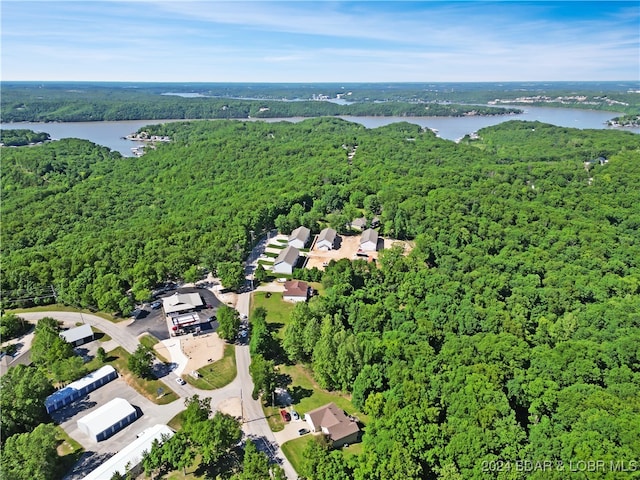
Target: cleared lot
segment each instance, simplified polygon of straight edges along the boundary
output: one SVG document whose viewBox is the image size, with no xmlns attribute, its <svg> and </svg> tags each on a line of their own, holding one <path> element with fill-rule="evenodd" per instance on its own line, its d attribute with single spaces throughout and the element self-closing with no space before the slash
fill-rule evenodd
<svg viewBox="0 0 640 480">
<path fill-rule="evenodd" d="M 404 244 L 406 254 L 410 250 L 410 246 L 407 242 L 403 242 L 392 239 L 379 239 L 378 246 L 378 251 L 372 252 L 364 252 L 368 257 L 355 257 L 360 247 L 361 234 L 353 236 L 338 236 L 336 240 L 336 248 L 327 252 L 315 249 L 315 240 L 313 246 L 309 253 L 306 268 L 313 268 L 314 266 L 321 270 L 324 270 L 325 264 L 332 260 L 338 260 L 344 258 L 350 259 L 359 258 L 372 261 L 377 261 L 380 250 L 391 248 L 392 245 L 397 242 Z"/>
</svg>

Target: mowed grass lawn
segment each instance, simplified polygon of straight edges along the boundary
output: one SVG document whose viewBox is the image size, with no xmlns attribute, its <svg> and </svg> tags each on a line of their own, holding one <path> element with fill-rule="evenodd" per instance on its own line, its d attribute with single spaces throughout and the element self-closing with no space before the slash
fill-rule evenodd
<svg viewBox="0 0 640 480">
<path fill-rule="evenodd" d="M 127 365 L 130 355 L 123 347 L 118 347 L 107 353 L 107 360 L 106 364 L 112 365 L 118 372 L 128 385 L 135 389 L 139 393 L 151 401 L 156 404 L 162 405 L 170 403 L 178 399 L 178 395 L 166 386 L 162 381 L 155 379 L 144 379 L 137 376 L 130 372 Z M 93 371 L 103 365 L 95 358 L 86 364 L 88 370 Z M 163 395 L 159 398 L 157 392 L 160 387 L 163 391 Z"/>
<path fill-rule="evenodd" d="M 275 329 L 277 338 L 283 340 L 284 329 L 288 323 L 291 313 L 295 307 L 294 303 L 284 302 L 282 293 L 274 292 L 255 292 L 252 296 L 252 301 L 251 312 L 259 307 L 265 308 L 267 312 L 266 321 Z"/>
<path fill-rule="evenodd" d="M 291 376 L 291 383 L 288 389 L 293 398 L 293 405 L 296 410 L 301 416 L 310 411 L 327 404 L 333 402 L 348 414 L 356 416 L 365 425 L 368 421 L 368 417 L 355 409 L 351 401 L 350 395 L 338 392 L 325 390 L 320 388 L 313 378 L 311 371 L 306 366 L 299 364 L 294 365 L 279 365 L 279 373 Z"/>
</svg>

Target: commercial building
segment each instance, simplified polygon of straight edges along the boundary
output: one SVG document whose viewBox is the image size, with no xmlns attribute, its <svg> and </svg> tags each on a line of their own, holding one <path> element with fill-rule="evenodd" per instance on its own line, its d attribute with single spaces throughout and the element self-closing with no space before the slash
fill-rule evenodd
<svg viewBox="0 0 640 480">
<path fill-rule="evenodd" d="M 201 297 L 198 293 L 176 293 L 162 299 L 163 307 L 165 314 L 171 325 L 172 332 L 176 332 L 187 327 L 198 325 L 201 321 L 197 311 L 198 308 L 202 307 L 204 303 Z"/>
<path fill-rule="evenodd" d="M 86 395 L 92 391 L 117 378 L 119 373 L 110 365 L 105 365 L 99 369 L 80 379 L 71 383 L 62 389 L 57 391 L 50 395 L 45 400 L 45 406 L 47 413 L 51 413 L 65 406 Z"/>
<path fill-rule="evenodd" d="M 105 440 L 133 422 L 138 418 L 138 413 L 136 409 L 124 399 L 120 398 L 114 398 L 114 399 L 80 419 L 77 424 L 79 430 L 93 439 L 97 442 Z"/>
<path fill-rule="evenodd" d="M 162 443 L 172 437 L 175 433 L 166 425 L 158 424 L 145 430 L 138 435 L 137 439 L 122 449 L 117 453 L 84 477 L 84 480 L 106 480 L 111 479 L 116 472 L 124 477 L 131 471 L 134 475 L 140 471 L 144 452 L 150 452 L 154 441 Z"/>
<path fill-rule="evenodd" d="M 75 347 L 89 342 L 94 340 L 94 334 L 92 329 L 90 325 L 85 324 L 77 327 L 66 330 L 60 332 L 60 336 L 68 343 Z"/>
</svg>

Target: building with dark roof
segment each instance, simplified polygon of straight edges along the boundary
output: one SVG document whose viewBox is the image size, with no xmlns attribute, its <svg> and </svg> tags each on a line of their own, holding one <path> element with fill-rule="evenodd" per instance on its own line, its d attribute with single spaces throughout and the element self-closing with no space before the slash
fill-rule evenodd
<svg viewBox="0 0 640 480">
<path fill-rule="evenodd" d="M 284 283 L 285 290 L 283 294 L 283 298 L 285 301 L 296 302 L 305 301 L 308 299 L 309 287 L 307 283 L 302 281 L 296 280 L 289 280 Z"/>
</svg>

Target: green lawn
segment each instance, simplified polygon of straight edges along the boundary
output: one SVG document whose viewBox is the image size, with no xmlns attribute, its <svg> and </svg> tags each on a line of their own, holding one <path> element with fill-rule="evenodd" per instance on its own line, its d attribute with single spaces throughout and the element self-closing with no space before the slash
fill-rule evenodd
<svg viewBox="0 0 640 480">
<path fill-rule="evenodd" d="M 199 369 L 198 371 L 201 377 L 197 379 L 188 374 L 182 377 L 190 384 L 203 390 L 212 390 L 224 387 L 233 381 L 237 374 L 235 354 L 235 346 L 230 344 L 225 344 L 224 349 L 223 358 L 206 366 Z"/>
<path fill-rule="evenodd" d="M 281 446 L 283 452 L 298 474 L 300 472 L 304 459 L 303 452 L 309 442 L 313 441 L 313 435 L 305 435 L 305 436 L 286 442 Z"/>
<path fill-rule="evenodd" d="M 135 389 L 139 393 L 154 403 L 161 405 L 171 403 L 179 398 L 177 394 L 170 389 L 162 382 L 156 379 L 143 379 L 132 374 L 128 369 L 127 365 L 130 354 L 121 347 L 118 347 L 107 353 L 107 360 L 106 364 L 112 365 L 118 372 L 128 385 Z M 86 364 L 87 368 L 92 371 L 103 365 L 95 358 Z M 163 388 L 163 395 L 158 399 L 158 388 Z"/>
<path fill-rule="evenodd" d="M 260 292 L 254 292 L 252 299 L 251 312 L 261 306 L 267 310 L 267 315 L 266 319 L 268 324 L 272 324 L 272 327 L 276 330 L 278 338 L 282 339 L 283 335 L 284 327 L 288 324 L 290 315 L 296 305 L 286 302 L 282 298 L 282 293 Z"/>
<path fill-rule="evenodd" d="M 164 363 L 170 363 L 170 360 L 166 358 L 153 348 L 154 346 L 160 342 L 156 337 L 151 334 L 147 333 L 139 338 L 140 343 L 148 348 L 158 359 Z"/>
<path fill-rule="evenodd" d="M 267 248 L 282 249 L 282 250 L 286 248 L 287 245 L 279 243 L 278 244 L 274 244 L 272 243 L 267 245 Z"/>
<path fill-rule="evenodd" d="M 313 378 L 309 369 L 302 365 L 298 364 L 294 365 L 280 365 L 279 368 L 280 373 L 291 376 L 291 383 L 288 388 L 293 397 L 293 401 L 296 411 L 302 416 L 307 412 L 331 402 L 333 402 L 349 414 L 354 415 L 364 424 L 368 422 L 368 417 L 354 408 L 349 396 L 339 392 L 328 391 L 320 388 Z"/>
<path fill-rule="evenodd" d="M 57 447 L 57 452 L 60 459 L 60 464 L 65 467 L 60 469 L 66 471 L 71 469 L 75 463 L 79 460 L 85 449 L 76 441 L 71 438 L 60 426 L 56 426 L 56 438 L 59 443 Z"/>
</svg>

